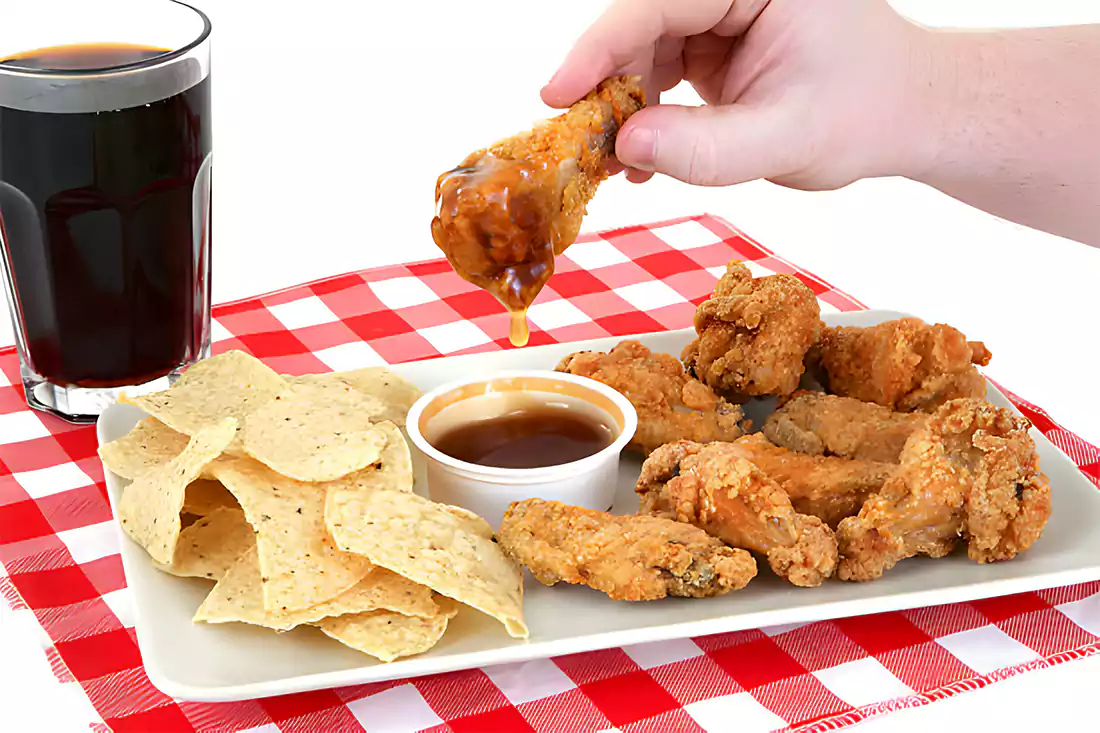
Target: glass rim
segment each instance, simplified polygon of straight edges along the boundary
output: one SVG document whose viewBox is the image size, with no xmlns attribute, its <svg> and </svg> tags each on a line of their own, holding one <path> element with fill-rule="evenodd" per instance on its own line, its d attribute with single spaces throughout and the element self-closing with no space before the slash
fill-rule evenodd
<svg viewBox="0 0 1100 733">
<path fill-rule="evenodd" d="M 0 76 L 7 74 L 16 74 L 34 77 L 75 77 L 100 76 L 117 73 L 133 71 L 150 68 L 185 56 L 208 40 L 212 31 L 212 24 L 208 16 L 200 9 L 180 0 L 164 0 L 167 2 L 184 7 L 197 14 L 203 23 L 203 27 L 197 38 L 178 49 L 159 54 L 147 59 L 110 66 L 82 69 L 38 69 L 5 64 L 0 64 Z"/>
</svg>

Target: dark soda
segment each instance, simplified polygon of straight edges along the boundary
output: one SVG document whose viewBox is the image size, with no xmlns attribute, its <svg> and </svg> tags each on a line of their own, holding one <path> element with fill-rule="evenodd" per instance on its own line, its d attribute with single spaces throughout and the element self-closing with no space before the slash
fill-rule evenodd
<svg viewBox="0 0 1100 733">
<path fill-rule="evenodd" d="M 21 319 L 29 367 L 56 385 L 100 388 L 142 384 L 165 375 L 201 355 L 209 290 L 208 238 L 210 211 L 209 187 L 199 180 L 212 150 L 210 123 L 210 82 L 209 77 L 170 98 L 130 108 L 92 113 L 34 112 L 0 107 L 0 232 L 17 299 L 15 317 Z M 121 44 L 83 44 L 37 50 L 0 60 L 0 68 L 70 71 L 109 69 L 145 62 L 167 52 L 163 49 Z"/>
</svg>

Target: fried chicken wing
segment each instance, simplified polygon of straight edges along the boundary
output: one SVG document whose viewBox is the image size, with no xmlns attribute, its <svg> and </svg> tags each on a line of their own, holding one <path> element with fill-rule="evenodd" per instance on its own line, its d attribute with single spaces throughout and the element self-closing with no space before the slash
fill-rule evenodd
<svg viewBox="0 0 1100 733">
<path fill-rule="evenodd" d="M 1007 560 L 1030 547 L 1039 537 L 1051 513 L 1049 483 L 1040 468 L 1034 442 L 1028 434 L 1028 420 L 976 398 L 950 401 L 933 413 L 925 426 L 911 436 L 902 453 L 899 472 L 865 503 L 858 515 L 841 521 L 837 532 L 841 556 L 838 574 L 844 580 L 862 581 L 876 579 L 902 559 L 918 555 L 941 557 L 950 553 L 960 539 L 967 543 L 969 557 L 980 563 Z"/>
<path fill-rule="evenodd" d="M 551 586 L 561 581 L 590 586 L 616 600 L 650 600 L 673 596 L 702 598 L 719 595 L 742 588 L 756 575 L 757 567 L 751 555 L 743 550 L 731 548 L 694 526 L 652 516 L 618 516 L 539 499 L 512 503 L 505 515 L 497 536 L 505 552 L 530 570 L 541 583 Z"/>
<path fill-rule="evenodd" d="M 968 342 L 961 332 L 945 324 L 929 325 L 916 318 L 903 318 L 864 328 L 858 327 L 825 328 L 810 358 L 819 368 L 831 393 L 881 405 L 902 412 L 920 411 L 931 412 L 949 400 L 967 397 L 985 397 L 986 381 L 973 365 L 987 366 L 992 355 L 982 342 Z"/>
<path fill-rule="evenodd" d="M 790 394 L 796 389 L 804 370 L 804 356 L 818 338 L 821 325 L 819 304 L 811 289 L 793 276 L 782 274 L 753 279 L 750 271 L 743 263 L 735 261 L 729 263 L 711 298 L 701 304 L 695 313 L 695 328 L 698 336 L 683 352 L 682 359 L 689 372 L 722 395 L 734 401 L 743 401 L 749 396 Z"/>
<path fill-rule="evenodd" d="M 925 423 L 927 416 L 920 413 L 899 413 L 882 406 L 850 398 L 804 391 L 800 391 L 767 418 L 762 431 L 772 443 L 800 452 L 815 455 L 832 455 L 861 460 L 896 463 L 907 438 Z"/>
<path fill-rule="evenodd" d="M 710 388 L 686 374 L 680 362 L 670 355 L 654 353 L 638 342 L 624 341 L 613 348 L 609 353 L 583 352 L 570 355 L 558 363 L 557 370 L 597 380 L 617 390 L 629 399 L 638 413 L 638 428 L 629 449 L 647 454 L 662 444 L 679 440 L 692 440 L 700 442 L 736 439 L 748 428 L 740 407 L 717 396 Z"/>
<path fill-rule="evenodd" d="M 762 434 L 752 434 L 739 439 L 732 444 L 738 454 L 750 461 L 781 486 L 790 498 L 795 510 L 801 513 L 818 517 L 834 529 L 843 518 L 857 514 L 868 495 L 877 492 L 898 467 L 892 464 L 830 456 L 817 456 L 801 453 L 771 444 Z"/>
<path fill-rule="evenodd" d="M 818 518 L 797 513 L 783 489 L 758 468 L 738 454 L 735 446 L 727 443 L 700 444 L 683 442 L 661 447 L 651 455 L 643 469 L 643 477 L 636 489 L 642 496 L 641 511 L 697 526 L 728 544 L 764 555 L 775 573 L 797 586 L 816 586 L 832 575 L 837 564 L 837 544 L 833 531 Z"/>
<path fill-rule="evenodd" d="M 454 169 L 439 177 L 436 187 L 437 214 L 432 223 L 433 238 L 460 276 L 493 294 L 510 312 L 524 312 L 554 272 L 554 257 L 576 240 L 586 208 L 600 183 L 607 177 L 606 163 L 613 154 L 617 132 L 632 114 L 646 105 L 639 77 L 614 77 L 607 80 L 562 115 L 537 125 L 533 130 L 506 139 L 468 156 Z"/>
</svg>

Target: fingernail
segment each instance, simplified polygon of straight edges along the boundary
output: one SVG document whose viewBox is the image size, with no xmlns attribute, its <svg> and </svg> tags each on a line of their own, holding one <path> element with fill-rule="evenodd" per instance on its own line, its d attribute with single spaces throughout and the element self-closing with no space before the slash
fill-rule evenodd
<svg viewBox="0 0 1100 733">
<path fill-rule="evenodd" d="M 545 86 L 544 88 L 554 85 L 560 76 L 561 72 L 560 67 L 552 76 Z"/>
<path fill-rule="evenodd" d="M 655 129 L 639 125 L 627 127 L 619 136 L 616 145 L 616 154 L 620 161 L 624 164 L 637 169 L 653 172 L 656 159 L 657 135 Z"/>
</svg>

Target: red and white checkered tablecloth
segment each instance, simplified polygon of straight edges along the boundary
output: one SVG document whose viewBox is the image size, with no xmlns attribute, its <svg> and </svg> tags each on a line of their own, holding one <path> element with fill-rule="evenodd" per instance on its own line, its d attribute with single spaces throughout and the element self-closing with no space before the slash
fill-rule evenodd
<svg viewBox="0 0 1100 733">
<path fill-rule="evenodd" d="M 832 730 L 893 710 L 924 704 L 1034 669 L 1093 654 L 1100 648 L 1100 582 L 948 606 L 671 641 L 399 681 L 224 704 L 175 701 L 154 689 L 143 670 L 93 428 L 73 426 L 27 409 L 19 383 L 17 359 L 11 348 L 0 353 L 0 596 L 19 614 L 34 618 L 48 640 L 44 648 L 62 693 L 87 697 L 90 727 L 98 731 L 430 731 L 711 731 Z M 495 300 L 458 278 L 442 260 L 344 275 L 215 308 L 215 350 L 244 349 L 284 374 L 334 370 L 508 348 L 506 319 Z M 684 328 L 730 258 L 748 260 L 755 271 L 795 273 L 816 291 L 826 311 L 862 309 L 860 303 L 770 252 L 715 216 L 700 216 L 584 236 L 559 259 L 558 271 L 531 312 L 532 345 Z M 1100 487 L 1100 451 L 1059 426 L 1041 409 L 1013 397 L 1022 411 Z"/>
</svg>

